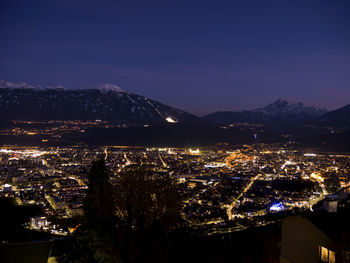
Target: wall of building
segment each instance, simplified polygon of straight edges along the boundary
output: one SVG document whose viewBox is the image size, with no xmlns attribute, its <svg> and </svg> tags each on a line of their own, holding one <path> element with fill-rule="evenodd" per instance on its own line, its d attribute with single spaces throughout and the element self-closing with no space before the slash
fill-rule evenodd
<svg viewBox="0 0 350 263">
<path fill-rule="evenodd" d="M 337 251 L 338 249 L 336 245 L 322 232 L 306 218 L 299 216 L 293 217 L 288 217 L 283 221 L 282 228 L 282 243 L 281 252 L 280 263 L 320 263 L 319 245 L 325 247 L 333 251 Z"/>
</svg>

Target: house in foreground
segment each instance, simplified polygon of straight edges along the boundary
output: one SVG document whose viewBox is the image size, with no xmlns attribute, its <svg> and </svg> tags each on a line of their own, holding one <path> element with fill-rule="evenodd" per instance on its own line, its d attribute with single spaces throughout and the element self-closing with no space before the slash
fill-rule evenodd
<svg viewBox="0 0 350 263">
<path fill-rule="evenodd" d="M 350 209 L 346 208 L 334 213 L 327 213 L 326 211 L 322 211 L 304 216 L 293 216 L 285 218 L 282 224 L 281 248 L 280 263 L 350 263 Z"/>
</svg>

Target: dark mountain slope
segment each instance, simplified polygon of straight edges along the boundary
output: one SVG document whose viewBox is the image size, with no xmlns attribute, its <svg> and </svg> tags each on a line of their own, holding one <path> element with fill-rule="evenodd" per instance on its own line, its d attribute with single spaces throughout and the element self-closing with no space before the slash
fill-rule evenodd
<svg viewBox="0 0 350 263">
<path fill-rule="evenodd" d="M 59 87 L 44 88 L 31 86 L 25 83 L 15 84 L 4 81 L 0 81 L 0 119 L 7 120 L 97 120 L 95 119 L 114 121 L 120 123 L 136 125 L 168 123 L 195 123 L 200 122 L 200 118 L 188 113 L 142 96 L 134 94 L 122 89 L 115 85 L 107 84 L 94 88 L 76 89 L 66 89 Z"/>
</svg>

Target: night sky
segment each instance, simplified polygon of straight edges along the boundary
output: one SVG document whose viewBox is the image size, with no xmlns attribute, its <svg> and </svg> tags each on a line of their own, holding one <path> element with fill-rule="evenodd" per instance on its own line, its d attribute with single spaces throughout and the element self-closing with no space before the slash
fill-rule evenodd
<svg viewBox="0 0 350 263">
<path fill-rule="evenodd" d="M 94 85 L 107 82 L 116 84 L 127 90 L 200 115 L 220 110 L 239 110 L 260 107 L 279 98 L 284 98 L 294 101 L 301 101 L 308 105 L 317 105 L 333 109 L 350 103 L 350 0 L 310 1 L 305 0 L 251 1 L 205 1 L 183 0 L 139 1 L 127 0 L 123 1 L 23 0 L 0 0 L 0 78 L 14 82 L 24 81 L 30 84 L 47 85 L 62 85 L 70 88 Z"/>
</svg>

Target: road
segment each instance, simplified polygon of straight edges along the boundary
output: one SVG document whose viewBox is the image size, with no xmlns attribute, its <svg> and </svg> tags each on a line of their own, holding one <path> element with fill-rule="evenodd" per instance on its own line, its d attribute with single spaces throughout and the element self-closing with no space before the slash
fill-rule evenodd
<svg viewBox="0 0 350 263">
<path fill-rule="evenodd" d="M 168 167 L 166 163 L 163 159 L 160 154 L 160 152 L 158 152 L 159 159 L 160 159 L 162 163 L 164 168 L 167 168 Z"/>
<path fill-rule="evenodd" d="M 237 202 L 252 186 L 256 180 L 262 176 L 262 174 L 259 174 L 257 175 L 251 179 L 251 181 L 247 184 L 239 195 L 232 201 L 230 205 L 226 206 L 227 210 L 227 214 L 230 221 L 231 220 L 235 217 L 234 216 L 232 213 L 232 210 L 235 206 Z"/>
</svg>

